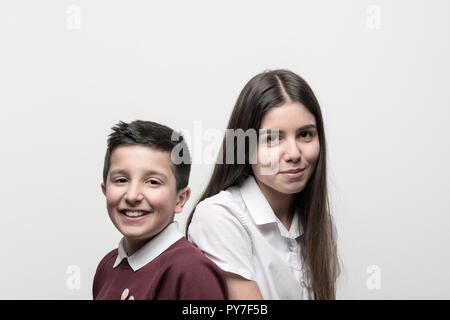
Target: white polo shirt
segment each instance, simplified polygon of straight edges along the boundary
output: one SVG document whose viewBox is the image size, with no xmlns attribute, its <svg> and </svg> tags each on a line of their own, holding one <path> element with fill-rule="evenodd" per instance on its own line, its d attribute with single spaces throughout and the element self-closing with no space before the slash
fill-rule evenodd
<svg viewBox="0 0 450 320">
<path fill-rule="evenodd" d="M 188 239 L 204 252 L 203 253 L 225 271 L 237 274 L 245 278 L 256 282 L 264 299 L 315 299 L 312 291 L 307 288 L 312 286 L 306 276 L 306 267 L 302 269 L 300 238 L 304 233 L 296 212 L 289 231 L 276 216 L 256 182 L 253 176 L 249 176 L 240 187 L 231 187 L 215 195 L 200 202 L 196 208 L 188 232 Z"/>
</svg>

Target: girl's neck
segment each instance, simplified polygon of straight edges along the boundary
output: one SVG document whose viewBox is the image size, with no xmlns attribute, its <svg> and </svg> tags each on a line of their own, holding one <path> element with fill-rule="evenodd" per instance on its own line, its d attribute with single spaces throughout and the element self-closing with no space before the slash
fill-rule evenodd
<svg viewBox="0 0 450 320">
<path fill-rule="evenodd" d="M 294 213 L 294 195 L 282 193 L 262 183 L 255 179 L 260 189 L 265 197 L 268 201 L 274 213 L 283 224 L 289 231 L 291 224 Z"/>
</svg>

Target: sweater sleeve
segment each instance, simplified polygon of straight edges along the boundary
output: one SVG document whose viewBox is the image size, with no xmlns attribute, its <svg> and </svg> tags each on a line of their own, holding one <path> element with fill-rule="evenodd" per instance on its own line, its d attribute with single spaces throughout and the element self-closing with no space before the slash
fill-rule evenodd
<svg viewBox="0 0 450 320">
<path fill-rule="evenodd" d="M 223 273 L 219 268 L 211 263 L 204 260 L 201 260 L 196 263 L 182 270 L 179 277 L 178 289 L 179 299 L 182 300 L 224 300 L 228 299 L 227 287 Z"/>
<path fill-rule="evenodd" d="M 179 251 L 179 255 L 173 258 L 170 264 L 160 270 L 160 276 L 154 288 L 154 299 L 159 300 L 221 300 L 228 299 L 228 291 L 223 271 L 216 265 L 202 254 L 197 248 L 191 248 L 183 252 Z"/>
</svg>

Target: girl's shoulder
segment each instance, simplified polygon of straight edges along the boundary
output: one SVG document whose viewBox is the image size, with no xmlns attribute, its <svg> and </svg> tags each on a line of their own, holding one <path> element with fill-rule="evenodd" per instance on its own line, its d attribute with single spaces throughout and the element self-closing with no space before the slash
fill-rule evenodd
<svg viewBox="0 0 450 320">
<path fill-rule="evenodd" d="M 246 208 L 239 190 L 239 187 L 230 187 L 221 191 L 217 194 L 200 201 L 196 207 L 193 218 L 203 219 L 217 219 L 218 216 L 222 216 L 223 219 L 239 220 L 240 223 L 244 224 L 247 219 Z"/>
<path fill-rule="evenodd" d="M 218 193 L 199 202 L 197 206 L 205 206 L 209 207 L 214 206 L 218 206 L 226 208 L 233 211 L 243 211 L 245 207 L 241 194 L 238 187 L 234 186 L 221 191 Z"/>
</svg>

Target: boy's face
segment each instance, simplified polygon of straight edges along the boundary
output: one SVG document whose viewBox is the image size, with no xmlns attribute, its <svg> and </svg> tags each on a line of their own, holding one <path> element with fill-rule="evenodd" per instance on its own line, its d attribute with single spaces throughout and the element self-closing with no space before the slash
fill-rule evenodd
<svg viewBox="0 0 450 320">
<path fill-rule="evenodd" d="M 116 228 L 130 241 L 137 242 L 146 241 L 158 234 L 173 220 L 174 213 L 180 213 L 190 194 L 189 186 L 176 192 L 176 180 L 171 168 L 172 164 L 169 152 L 160 151 L 149 147 L 138 145 L 120 146 L 113 150 L 110 162 L 110 167 L 107 178 L 106 187 L 102 182 L 102 191 L 106 197 L 109 216 Z"/>
</svg>

